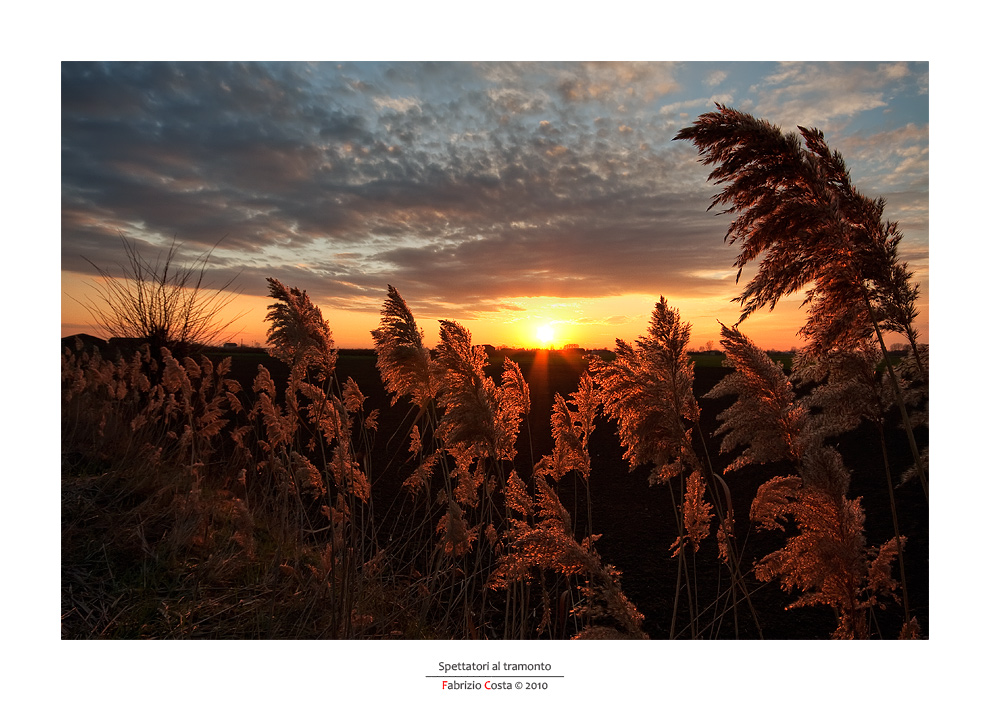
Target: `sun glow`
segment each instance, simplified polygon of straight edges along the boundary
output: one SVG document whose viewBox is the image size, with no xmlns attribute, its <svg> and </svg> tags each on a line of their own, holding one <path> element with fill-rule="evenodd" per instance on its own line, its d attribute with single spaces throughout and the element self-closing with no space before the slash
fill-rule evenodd
<svg viewBox="0 0 990 701">
<path fill-rule="evenodd" d="M 553 326 L 546 324 L 548 325 L 543 325 L 537 328 L 535 334 L 540 346 L 546 348 L 547 348 L 553 345 L 555 336 Z"/>
</svg>

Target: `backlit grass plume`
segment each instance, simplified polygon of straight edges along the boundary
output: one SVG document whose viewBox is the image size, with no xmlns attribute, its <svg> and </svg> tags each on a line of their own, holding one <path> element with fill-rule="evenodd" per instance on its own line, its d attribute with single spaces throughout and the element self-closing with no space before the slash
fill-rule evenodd
<svg viewBox="0 0 990 701">
<path fill-rule="evenodd" d="M 625 456 L 632 468 L 652 463 L 651 483 L 665 482 L 689 469 L 697 468 L 699 464 L 691 443 L 691 431 L 684 422 L 695 423 L 700 412 L 693 393 L 693 369 L 687 353 L 687 346 L 690 336 L 690 324 L 681 322 L 679 314 L 662 296 L 654 309 L 647 337 L 640 337 L 633 346 L 617 338 L 615 361 L 609 362 L 593 356 L 589 369 L 600 392 L 604 413 L 618 422 L 620 440 L 626 451 Z"/>
<path fill-rule="evenodd" d="M 719 104 L 716 111 L 701 115 L 692 126 L 680 130 L 675 138 L 694 142 L 705 165 L 713 166 L 708 179 L 722 186 L 709 208 L 728 204 L 725 213 L 737 215 L 727 229 L 726 240 L 741 247 L 736 259 L 737 282 L 745 264 L 759 259 L 759 270 L 736 299 L 743 306 L 740 321 L 765 305 L 772 309 L 781 298 L 805 288 L 808 321 L 799 333 L 809 341 L 805 352 L 821 355 L 874 338 L 883 353 L 887 371 L 905 426 L 909 423 L 908 412 L 900 393 L 883 337 L 883 330 L 904 334 L 917 355 L 916 302 L 919 293 L 906 264 L 899 260 L 898 247 L 902 236 L 895 223 L 883 220 L 884 199 L 867 197 L 853 185 L 842 155 L 828 147 L 821 130 L 799 127 L 800 134 L 786 133 L 768 122 Z M 927 495 L 926 473 L 912 430 L 905 432 L 922 486 Z"/>
<path fill-rule="evenodd" d="M 514 471 L 509 478 L 508 502 L 513 511 L 508 532 L 509 551 L 500 558 L 498 567 L 492 575 L 490 585 L 497 589 L 507 589 L 515 582 L 533 582 L 539 573 L 554 572 L 580 579 L 579 590 L 582 594 L 582 602 L 571 612 L 585 619 L 593 626 L 605 626 L 619 630 L 618 637 L 640 639 L 647 637 L 642 630 L 643 616 L 620 589 L 620 572 L 610 565 L 604 564 L 592 545 L 597 536 L 590 536 L 579 543 L 574 535 L 570 515 L 561 503 L 555 489 L 541 476 L 535 477 L 536 499 L 530 497 Z M 545 606 L 543 627 L 549 622 L 549 612 Z"/>
<path fill-rule="evenodd" d="M 800 351 L 794 358 L 790 380 L 796 386 L 806 385 L 811 388 L 801 403 L 811 411 L 808 419 L 809 429 L 821 432 L 823 436 L 836 436 L 858 427 L 863 420 L 876 424 L 883 423 L 890 395 L 878 380 L 878 369 L 882 359 L 879 351 L 873 343 L 850 345 L 823 355 Z"/>
<path fill-rule="evenodd" d="M 578 390 L 571 394 L 571 402 L 566 401 L 559 393 L 555 395 L 551 416 L 551 427 L 554 440 L 554 449 L 552 455 L 544 457 L 537 465 L 537 472 L 545 471 L 558 481 L 567 473 L 573 471 L 581 475 L 586 482 L 590 478 L 591 466 L 591 459 L 588 448 L 590 437 L 594 430 L 594 421 L 602 403 L 589 374 L 585 373 L 580 376 Z"/>
<path fill-rule="evenodd" d="M 726 355 L 726 361 L 735 371 L 720 381 L 705 397 L 737 396 L 736 402 L 717 416 L 721 424 L 716 434 L 723 434 L 722 451 L 727 453 L 741 447 L 744 451 L 725 469 L 734 470 L 747 465 L 781 461 L 800 462 L 803 456 L 801 431 L 807 419 L 807 412 L 795 403 L 795 394 L 781 366 L 772 360 L 737 329 L 722 326 L 722 345 Z"/>
<path fill-rule="evenodd" d="M 705 499 L 706 484 L 699 470 L 689 473 L 687 480 L 685 497 L 682 509 L 683 525 L 683 532 L 672 546 L 675 556 L 689 543 L 693 546 L 694 553 L 698 551 L 701 543 L 709 535 L 712 516 L 712 507 Z"/>
<path fill-rule="evenodd" d="M 267 278 L 271 297 L 276 301 L 268 307 L 269 311 L 266 318 L 270 325 L 267 337 L 270 344 L 272 355 L 292 367 L 302 365 L 315 370 L 319 378 L 324 379 L 332 374 L 337 359 L 331 330 L 318 307 L 312 303 L 305 291 L 287 287 L 275 278 Z"/>
<path fill-rule="evenodd" d="M 808 296 L 835 314 L 854 299 L 859 308 L 871 300 L 886 325 L 914 338 L 912 325 L 917 288 L 910 283 L 911 273 L 897 259 L 897 246 L 901 237 L 895 224 L 882 221 L 884 201 L 866 197 L 852 185 L 842 155 L 829 149 L 820 130 L 799 127 L 800 135 L 782 132 L 778 126 L 719 104 L 717 111 L 701 115 L 692 126 L 680 130 L 674 139 L 691 140 L 699 150 L 704 164 L 713 166 L 709 179 L 724 187 L 713 199 L 711 207 L 729 205 L 725 212 L 738 215 L 727 229 L 726 240 L 741 245 L 735 264 L 740 275 L 745 264 L 760 259 L 759 270 L 737 299 L 743 306 L 742 318 L 767 305 L 771 308 L 783 297 L 813 284 Z M 830 287 L 817 288 L 825 281 L 834 281 Z"/>
<path fill-rule="evenodd" d="M 377 354 L 377 364 L 386 389 L 393 394 L 393 406 L 400 396 L 410 396 L 414 404 L 422 410 L 435 396 L 436 388 L 432 378 L 434 372 L 429 351 L 423 344 L 423 334 L 407 304 L 395 288 L 389 285 L 386 299 L 382 307 L 379 327 L 372 332 Z"/>
<path fill-rule="evenodd" d="M 457 322 L 445 320 L 441 322 L 440 342 L 436 350 L 436 363 L 440 370 L 439 402 L 444 412 L 438 430 L 447 450 L 459 460 L 470 460 L 477 457 L 488 457 L 498 460 L 511 460 L 515 455 L 515 444 L 521 418 L 530 408 L 528 387 L 517 364 L 510 360 L 506 360 L 500 387 L 484 373 L 487 355 L 482 347 L 472 345 L 470 332 Z"/>
<path fill-rule="evenodd" d="M 778 578 L 785 589 L 801 592 L 791 607 L 825 603 L 835 609 L 839 623 L 833 637 L 868 638 L 868 609 L 881 602 L 877 596 L 894 594 L 896 584 L 889 574 L 889 562 L 903 545 L 903 540 L 892 539 L 876 551 L 868 551 L 864 530 L 865 517 L 859 499 L 848 499 L 849 474 L 838 451 L 823 441 L 831 433 L 809 423 L 809 412 L 797 399 L 782 369 L 737 329 L 722 326 L 722 344 L 734 372 L 718 383 L 708 396 L 737 395 L 736 403 L 720 414 L 723 453 L 744 447 L 743 453 L 729 466 L 732 470 L 749 464 L 788 462 L 799 474 L 774 477 L 760 487 L 750 509 L 751 520 L 763 529 L 782 530 L 792 520 L 799 533 L 790 536 L 783 548 L 762 558 L 754 568 L 758 578 L 765 581 Z"/>
</svg>

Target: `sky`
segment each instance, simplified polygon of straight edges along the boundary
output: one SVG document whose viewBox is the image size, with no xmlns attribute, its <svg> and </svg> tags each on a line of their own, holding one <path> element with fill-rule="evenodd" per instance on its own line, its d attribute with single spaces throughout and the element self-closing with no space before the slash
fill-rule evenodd
<svg viewBox="0 0 990 701">
<path fill-rule="evenodd" d="M 798 125 L 822 129 L 830 146 L 843 154 L 857 188 L 886 200 L 885 215 L 905 233 L 900 249 L 921 287 L 918 326 L 928 341 L 929 187 L 929 68 L 927 62 L 619 62 L 95 63 L 61 63 L 61 239 L 62 333 L 95 332 L 84 303 L 96 301 L 93 264 L 114 271 L 123 259 L 120 235 L 134 242 L 149 260 L 177 241 L 181 260 L 192 261 L 209 252 L 209 279 L 216 285 L 234 279 L 240 295 L 226 310 L 235 320 L 229 341 L 264 344 L 267 276 L 305 290 L 328 318 L 338 347 L 368 348 L 388 285 L 398 288 L 433 346 L 440 318 L 457 320 L 472 331 L 474 342 L 526 347 L 547 343 L 603 349 L 645 334 L 653 306 L 662 295 L 692 326 L 692 347 L 719 340 L 719 322 L 731 325 L 739 318 L 738 296 L 752 268 L 736 283 L 735 249 L 723 241 L 730 219 L 707 209 L 716 191 L 692 144 L 671 138 L 720 102 L 793 131 Z M 801 295 L 747 319 L 740 328 L 765 349 L 801 347 Z"/>
</svg>

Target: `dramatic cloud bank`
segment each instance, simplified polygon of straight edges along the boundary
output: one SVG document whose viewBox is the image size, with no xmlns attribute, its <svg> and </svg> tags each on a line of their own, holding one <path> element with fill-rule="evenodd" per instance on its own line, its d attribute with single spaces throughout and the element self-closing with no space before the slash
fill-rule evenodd
<svg viewBox="0 0 990 701">
<path fill-rule="evenodd" d="M 635 295 L 727 300 L 737 293 L 731 262 L 735 253 L 721 242 L 728 221 L 706 211 L 714 189 L 690 144 L 670 141 L 676 132 L 720 101 L 792 129 L 799 125 L 819 127 L 846 158 L 856 183 L 869 194 L 886 196 L 889 216 L 907 233 L 903 248 L 926 286 L 928 249 L 928 64 L 758 64 L 754 63 L 618 64 L 417 64 L 62 64 L 62 266 L 64 273 L 93 273 L 84 257 L 109 268 L 120 260 L 119 234 L 134 238 L 150 257 L 175 238 L 191 259 L 211 249 L 217 281 L 236 273 L 244 294 L 264 296 L 266 276 L 275 276 L 337 309 L 375 314 L 390 283 L 425 314 L 466 319 L 516 309 L 518 298 L 596 298 Z"/>
</svg>

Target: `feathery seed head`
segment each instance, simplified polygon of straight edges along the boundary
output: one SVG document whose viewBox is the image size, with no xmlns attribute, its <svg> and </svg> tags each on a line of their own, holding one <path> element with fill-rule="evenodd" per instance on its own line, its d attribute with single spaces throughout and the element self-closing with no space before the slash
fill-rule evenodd
<svg viewBox="0 0 990 701">
<path fill-rule="evenodd" d="M 654 464 L 653 479 L 662 482 L 699 463 L 691 444 L 691 431 L 684 422 L 695 422 L 700 414 L 693 392 L 693 369 L 686 351 L 691 325 L 681 322 L 677 310 L 670 307 L 662 296 L 654 309 L 648 336 L 639 338 L 635 347 L 617 338 L 615 361 L 607 362 L 598 357 L 592 358 L 589 370 L 601 397 L 604 413 L 618 422 L 620 440 L 626 451 L 625 456 L 632 468 L 649 463 Z"/>
<path fill-rule="evenodd" d="M 377 352 L 377 365 L 387 390 L 393 395 L 392 400 L 393 406 L 400 396 L 410 396 L 414 404 L 423 409 L 436 395 L 436 387 L 433 378 L 434 369 L 429 352 L 424 346 L 422 332 L 417 325 L 412 313 L 404 300 L 395 288 L 389 285 L 387 296 L 382 308 L 379 326 L 372 334 Z"/>
<path fill-rule="evenodd" d="M 272 344 L 271 354 L 291 367 L 302 366 L 304 370 L 313 369 L 321 381 L 331 375 L 336 362 L 336 354 L 329 325 L 324 319 L 319 308 L 312 303 L 306 292 L 295 288 L 288 288 L 275 278 L 267 278 L 269 285 L 269 296 L 276 300 L 271 306 L 265 320 L 271 322 L 267 340 Z"/>
<path fill-rule="evenodd" d="M 799 436 L 806 419 L 806 413 L 794 403 L 795 395 L 782 367 L 774 362 L 735 327 L 729 328 L 722 325 L 722 343 L 728 363 L 736 371 L 722 379 L 705 397 L 716 398 L 729 395 L 737 395 L 735 403 L 717 416 L 721 423 L 718 433 L 724 435 L 720 451 L 726 453 L 740 446 L 747 446 L 743 452 L 726 470 L 733 470 L 748 464 L 774 462 L 780 460 L 800 462 L 802 451 Z"/>
</svg>

